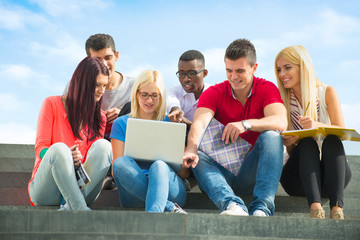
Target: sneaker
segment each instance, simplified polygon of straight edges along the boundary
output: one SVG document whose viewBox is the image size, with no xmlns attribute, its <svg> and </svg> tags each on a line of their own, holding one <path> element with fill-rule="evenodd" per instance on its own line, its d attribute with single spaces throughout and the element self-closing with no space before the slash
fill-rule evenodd
<svg viewBox="0 0 360 240">
<path fill-rule="evenodd" d="M 267 217 L 266 213 L 261 210 L 255 210 L 252 215 L 255 216 L 263 217 Z"/>
<path fill-rule="evenodd" d="M 59 209 L 57 210 L 60 211 L 67 211 L 71 210 L 71 209 L 68 203 L 64 203 L 66 204 L 61 204 Z"/>
<path fill-rule="evenodd" d="M 249 216 L 249 214 L 241 207 L 236 203 L 235 202 L 231 202 L 227 207 L 226 210 L 220 213 L 221 215 L 225 215 L 242 216 Z"/>
<path fill-rule="evenodd" d="M 102 190 L 116 190 L 117 187 L 113 177 L 111 176 L 107 176 L 104 181 L 102 186 Z"/>
<path fill-rule="evenodd" d="M 175 213 L 187 214 L 187 212 L 180 207 L 176 202 L 172 211 L 170 212 Z"/>
</svg>

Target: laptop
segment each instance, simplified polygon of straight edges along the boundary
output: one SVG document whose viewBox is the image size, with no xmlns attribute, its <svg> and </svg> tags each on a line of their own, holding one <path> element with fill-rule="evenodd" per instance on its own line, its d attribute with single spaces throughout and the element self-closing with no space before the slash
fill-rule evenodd
<svg viewBox="0 0 360 240">
<path fill-rule="evenodd" d="M 138 160 L 150 162 L 157 160 L 162 160 L 168 164 L 176 172 L 180 172 L 182 164 L 185 145 L 186 124 L 160 121 L 129 118 L 127 121 L 127 127 L 125 139 L 124 156 L 128 156 Z"/>
</svg>

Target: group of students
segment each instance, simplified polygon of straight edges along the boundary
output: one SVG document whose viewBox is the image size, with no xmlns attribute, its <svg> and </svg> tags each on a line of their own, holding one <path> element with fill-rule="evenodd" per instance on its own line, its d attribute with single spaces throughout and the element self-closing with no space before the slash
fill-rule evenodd
<svg viewBox="0 0 360 240">
<path fill-rule="evenodd" d="M 113 39 L 107 34 L 95 34 L 86 41 L 87 57 L 78 65 L 64 94 L 46 98 L 40 110 L 37 128 L 35 147 L 36 160 L 29 187 L 31 205 L 61 205 L 62 210 L 90 210 L 88 206 L 94 202 L 102 189 L 103 182 L 109 169 L 116 183 L 121 207 L 144 207 L 147 212 L 167 212 L 186 213 L 182 208 L 186 201 L 186 187 L 184 181 L 192 172 L 201 190 L 205 192 L 224 215 L 236 215 L 273 216 L 275 208 L 274 200 L 279 182 L 290 196 L 306 196 L 312 218 L 326 218 L 321 198 L 330 198 L 330 218 L 343 219 L 343 192 L 352 177 L 342 143 L 337 136 L 328 136 L 319 142 L 310 137 L 302 139 L 282 135 L 281 131 L 313 128 L 321 126 L 344 127 L 339 99 L 333 87 L 324 84 L 316 78 L 312 60 L 306 49 L 301 46 L 290 46 L 280 51 L 275 60 L 275 72 L 278 88 L 272 82 L 254 76 L 257 69 L 256 49 L 248 39 L 237 39 L 227 47 L 224 58 L 227 80 L 214 85 L 206 84 L 203 79 L 207 74 L 204 56 L 197 50 L 186 51 L 179 59 L 177 76 L 181 84 L 165 91 L 165 84 L 160 72 L 155 70 L 145 70 L 135 79 L 115 71 L 115 63 L 118 57 Z M 128 118 L 135 118 L 186 123 L 189 127 L 181 172 L 177 173 L 162 159 L 155 159 L 150 165 L 124 155 L 126 128 Z M 232 173 L 206 154 L 198 150 L 199 139 L 212 117 L 224 125 L 222 140 L 228 145 L 241 137 L 253 146 L 245 157 L 237 174 Z M 74 170 L 79 164 L 83 165 L 92 182 L 79 189 Z M 239 196 L 253 194 L 253 200 L 248 208 Z M 121 115 L 127 101 L 129 114 Z M 288 157 L 283 158 L 284 144 Z"/>
</svg>

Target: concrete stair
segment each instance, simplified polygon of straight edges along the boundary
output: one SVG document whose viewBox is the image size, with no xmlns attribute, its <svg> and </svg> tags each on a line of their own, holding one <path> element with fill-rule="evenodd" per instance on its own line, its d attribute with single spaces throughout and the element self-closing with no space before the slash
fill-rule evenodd
<svg viewBox="0 0 360 240">
<path fill-rule="evenodd" d="M 274 217 L 236 217 L 219 215 L 219 211 L 211 201 L 195 186 L 188 194 L 187 202 L 184 208 L 189 214 L 188 215 L 164 213 L 145 213 L 143 209 L 124 209 L 120 207 L 118 198 L 117 191 L 108 190 L 102 191 L 98 199 L 91 207 L 93 211 L 87 212 L 73 211 L 57 212 L 58 206 L 38 207 L 31 207 L 27 191 L 27 183 L 30 178 L 34 162 L 34 145 L 0 144 L 0 239 L 161 239 L 268 239 L 360 239 L 360 156 L 347 156 L 352 172 L 352 179 L 345 191 L 344 221 L 330 220 L 328 201 L 323 202 L 326 213 L 326 220 L 310 219 L 306 199 L 301 197 L 290 197 L 285 193 L 280 185 L 275 199 L 276 209 Z M 243 196 L 244 200 L 248 205 L 251 201 L 251 196 Z"/>
</svg>

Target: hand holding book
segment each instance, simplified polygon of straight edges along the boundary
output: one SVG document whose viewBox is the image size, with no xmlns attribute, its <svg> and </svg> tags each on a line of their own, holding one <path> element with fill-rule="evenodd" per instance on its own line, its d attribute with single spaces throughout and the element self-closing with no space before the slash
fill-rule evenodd
<svg viewBox="0 0 360 240">
<path fill-rule="evenodd" d="M 300 130 L 294 130 L 286 131 L 282 132 L 283 135 L 288 136 L 298 136 L 299 138 L 300 139 L 308 137 L 324 137 L 330 135 L 334 135 L 338 136 L 341 140 L 356 141 L 360 141 L 360 134 L 354 129 L 341 128 L 331 127 L 317 127 L 319 128 L 315 128 Z"/>
</svg>

